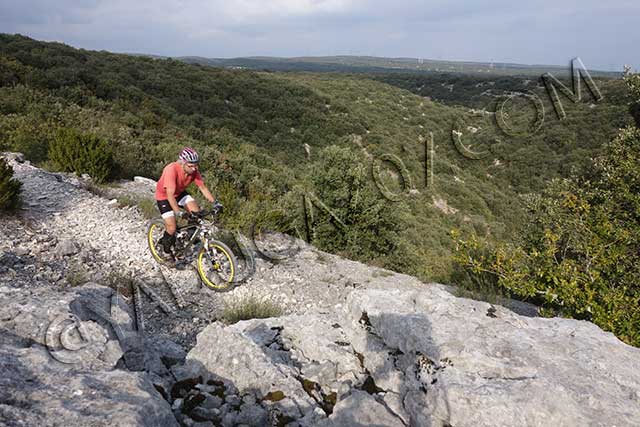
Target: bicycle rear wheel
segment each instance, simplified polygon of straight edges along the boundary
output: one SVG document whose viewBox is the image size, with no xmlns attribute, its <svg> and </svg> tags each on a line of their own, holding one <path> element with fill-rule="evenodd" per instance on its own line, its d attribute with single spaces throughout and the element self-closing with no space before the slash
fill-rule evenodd
<svg viewBox="0 0 640 427">
<path fill-rule="evenodd" d="M 154 259 L 159 263 L 163 265 L 168 265 L 166 260 L 161 256 L 163 249 L 161 241 L 162 236 L 164 235 L 165 229 L 164 221 L 161 219 L 155 219 L 150 222 L 147 231 L 147 242 L 151 253 Z"/>
<path fill-rule="evenodd" d="M 200 277 L 205 285 L 216 291 L 227 291 L 232 289 L 235 284 L 233 281 L 237 271 L 237 265 L 234 254 L 228 246 L 221 242 L 217 241 L 209 241 L 208 248 L 202 247 L 197 258 L 197 269 Z"/>
</svg>

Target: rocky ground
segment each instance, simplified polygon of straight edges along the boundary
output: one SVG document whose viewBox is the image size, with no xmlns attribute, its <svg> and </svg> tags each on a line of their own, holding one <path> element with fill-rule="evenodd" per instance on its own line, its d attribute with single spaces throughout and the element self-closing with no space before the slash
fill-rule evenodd
<svg viewBox="0 0 640 427">
<path fill-rule="evenodd" d="M 1 217 L 0 256 L 0 364 L 5 375 L 0 381 L 0 425 L 77 425 L 294 426 L 595 425 L 640 425 L 640 352 L 587 322 L 521 316 L 502 307 L 452 296 L 446 286 L 422 283 L 415 278 L 349 261 L 320 251 L 301 241 L 270 234 L 256 244 L 240 237 L 250 261 L 241 262 L 243 282 L 227 293 L 217 293 L 201 285 L 194 269 L 180 271 L 159 266 L 151 257 L 144 237 L 147 221 L 136 207 L 123 206 L 111 199 L 153 197 L 153 183 L 141 179 L 96 192 L 86 179 L 39 170 L 16 155 L 7 155 L 18 179 L 23 183 L 23 209 L 16 215 Z M 252 296 L 282 307 L 283 317 L 245 321 L 228 327 L 219 321 L 225 306 Z M 264 248 L 293 247 L 290 255 L 277 260 L 264 256 Z M 535 308 L 513 302 L 512 310 L 534 317 Z"/>
<path fill-rule="evenodd" d="M 331 309 L 344 302 L 352 290 L 365 287 L 384 288 L 394 284 L 402 277 L 404 287 L 423 287 L 422 283 L 415 278 L 349 261 L 320 251 L 300 240 L 279 242 L 260 241 L 256 244 L 241 236 L 241 243 L 248 247 L 254 268 L 241 274 L 245 279 L 236 289 L 227 293 L 216 293 L 201 285 L 195 269 L 180 271 L 159 266 L 152 258 L 147 247 L 145 233 L 148 222 L 135 206 L 120 207 L 114 200 L 123 195 L 131 198 L 154 197 L 149 182 L 129 182 L 110 189 L 100 189 L 107 198 L 88 192 L 89 183 L 72 175 L 46 172 L 25 162 L 13 162 L 14 174 L 23 184 L 24 207 L 17 218 L 4 218 L 9 232 L 0 242 L 0 248 L 5 251 L 8 271 L 0 279 L 11 281 L 15 287 L 34 282 L 38 285 L 54 282 L 62 288 L 93 282 L 108 286 L 128 288 L 131 280 L 157 292 L 173 311 L 166 314 L 154 308 L 145 310 L 153 301 L 144 296 L 143 317 L 151 333 L 178 337 L 181 344 L 190 347 L 195 343 L 195 336 L 207 324 L 218 319 L 225 304 L 251 296 L 276 303 L 286 314 Z M 257 251 L 270 255 L 271 246 L 288 249 L 292 256 L 278 256 L 270 260 Z M 244 265 L 242 253 L 237 253 L 238 260 Z M 189 317 L 191 322 L 185 322 L 184 317 Z M 21 266 L 17 270 L 10 265 Z"/>
</svg>

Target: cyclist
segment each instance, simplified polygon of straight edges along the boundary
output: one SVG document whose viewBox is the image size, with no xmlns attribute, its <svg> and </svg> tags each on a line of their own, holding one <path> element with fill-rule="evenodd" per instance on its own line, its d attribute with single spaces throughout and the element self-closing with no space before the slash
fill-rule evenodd
<svg viewBox="0 0 640 427">
<path fill-rule="evenodd" d="M 161 240 L 164 252 L 163 256 L 168 261 L 175 261 L 176 257 L 172 250 L 176 239 L 176 217 L 180 215 L 180 208 L 184 208 L 190 213 L 200 212 L 200 208 L 194 198 L 187 193 L 186 189 L 191 183 L 195 183 L 204 197 L 214 205 L 214 209 L 221 210 L 222 205 L 216 202 L 210 191 L 206 186 L 199 172 L 199 155 L 193 148 L 185 147 L 179 154 L 178 160 L 169 164 L 164 168 L 161 176 L 157 183 L 155 196 L 159 210 L 162 216 L 166 230 Z"/>
</svg>

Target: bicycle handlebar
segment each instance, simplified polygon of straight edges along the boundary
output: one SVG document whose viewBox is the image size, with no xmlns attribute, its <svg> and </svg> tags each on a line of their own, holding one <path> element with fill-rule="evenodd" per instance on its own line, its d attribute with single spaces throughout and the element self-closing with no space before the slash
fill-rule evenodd
<svg viewBox="0 0 640 427">
<path fill-rule="evenodd" d="M 214 217 L 218 214 L 218 210 L 203 210 L 196 212 L 192 213 L 186 212 L 185 218 L 187 218 L 187 219 L 191 217 L 199 219 L 201 219 L 208 216 L 214 216 Z"/>
</svg>

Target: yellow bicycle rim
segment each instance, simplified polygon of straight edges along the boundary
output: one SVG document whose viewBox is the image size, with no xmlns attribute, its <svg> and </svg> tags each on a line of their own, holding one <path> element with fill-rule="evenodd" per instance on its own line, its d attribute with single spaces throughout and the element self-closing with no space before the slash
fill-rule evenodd
<svg viewBox="0 0 640 427">
<path fill-rule="evenodd" d="M 158 226 L 158 224 L 153 224 L 149 227 L 148 236 L 148 242 L 150 250 L 153 256 L 157 261 L 161 263 L 164 262 L 163 258 L 159 255 L 155 248 L 155 243 L 153 240 L 153 234 L 154 228 Z"/>
<path fill-rule="evenodd" d="M 218 245 L 212 244 L 210 247 L 214 248 L 222 252 L 225 257 L 230 261 L 230 266 L 231 272 L 229 278 L 223 285 L 219 285 L 215 283 L 210 281 L 207 276 L 203 269 L 204 263 L 209 262 L 205 257 L 206 249 L 202 248 L 198 256 L 197 265 L 199 274 L 204 283 L 208 286 L 212 288 L 227 288 L 230 283 L 232 283 L 235 273 L 234 266 L 230 259 L 232 259 L 229 253 L 225 249 Z"/>
</svg>

